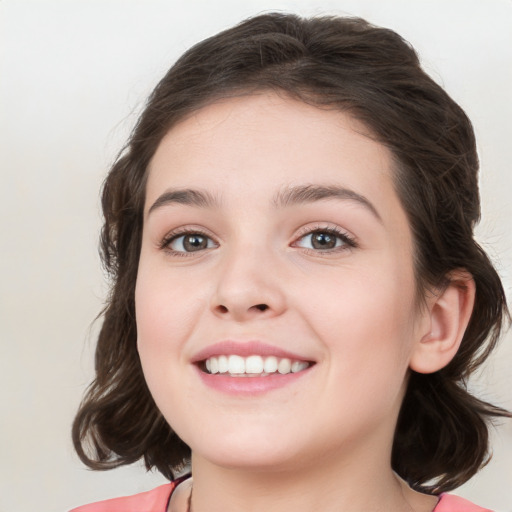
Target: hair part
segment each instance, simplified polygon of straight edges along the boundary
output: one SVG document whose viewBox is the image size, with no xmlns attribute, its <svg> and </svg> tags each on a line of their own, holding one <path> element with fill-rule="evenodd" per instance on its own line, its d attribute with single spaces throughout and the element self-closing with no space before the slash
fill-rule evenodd
<svg viewBox="0 0 512 512">
<path fill-rule="evenodd" d="M 302 18 L 294 15 L 273 13 L 251 18 L 194 46 L 179 59 L 154 90 L 126 146 L 111 169 L 103 186 L 102 206 L 105 219 L 101 237 L 101 257 L 112 282 L 96 352 L 96 377 L 87 392 L 73 424 L 73 441 L 80 458 L 93 469 L 108 469 L 144 458 L 147 469 L 155 467 L 170 480 L 190 458 L 190 448 L 178 438 L 158 410 L 145 382 L 137 350 L 134 295 L 142 236 L 145 187 L 149 163 L 164 135 L 177 123 L 199 109 L 219 99 L 271 90 L 317 106 L 347 112 L 368 127 L 373 137 L 390 149 L 395 161 L 395 186 L 413 232 L 418 297 L 422 298 L 429 289 L 443 286 L 452 271 L 465 268 L 476 283 L 476 299 L 472 317 L 457 354 L 449 365 L 432 375 L 411 374 L 395 432 L 392 459 L 393 469 L 415 489 L 431 494 L 452 490 L 473 476 L 489 459 L 488 425 L 493 418 L 511 416 L 508 412 L 472 396 L 467 388 L 467 378 L 485 361 L 496 344 L 508 313 L 503 286 L 489 259 L 473 238 L 473 229 L 480 216 L 477 176 L 478 161 L 472 125 L 462 109 L 421 68 L 417 55 L 410 45 L 393 31 L 373 26 L 361 19 L 332 17 Z"/>
</svg>

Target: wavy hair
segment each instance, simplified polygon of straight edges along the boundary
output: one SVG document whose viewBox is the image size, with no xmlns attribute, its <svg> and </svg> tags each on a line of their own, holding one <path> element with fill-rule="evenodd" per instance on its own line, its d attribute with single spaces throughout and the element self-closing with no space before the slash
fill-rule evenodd
<svg viewBox="0 0 512 512">
<path fill-rule="evenodd" d="M 484 362 L 497 343 L 504 321 L 509 318 L 503 286 L 488 257 L 474 239 L 473 230 L 479 219 L 478 164 L 473 127 L 462 109 L 422 69 L 414 49 L 396 33 L 356 18 L 327 17 L 303 18 L 289 14 L 272 13 L 251 18 L 192 47 L 176 63 L 154 89 L 126 145 L 107 176 L 102 197 L 104 224 L 101 236 L 101 257 L 111 279 L 111 291 L 105 308 L 95 356 L 96 377 L 88 389 L 73 424 L 73 442 L 82 461 L 93 469 L 108 469 L 144 458 L 147 469 L 155 467 L 169 479 L 190 459 L 190 448 L 177 437 L 156 407 L 144 379 L 137 350 L 134 297 L 143 225 L 143 209 L 148 165 L 162 138 L 178 121 L 220 98 L 271 90 L 317 106 L 346 112 L 364 123 L 376 139 L 390 149 L 395 161 L 394 178 L 396 190 L 413 231 L 418 296 L 423 297 L 429 288 L 444 285 L 451 271 L 464 268 L 472 275 L 476 285 L 476 298 L 473 313 L 459 351 L 449 365 L 434 374 L 422 375 L 412 371 L 396 428 L 392 454 L 392 468 L 416 490 L 429 493 L 445 492 L 463 484 L 489 460 L 489 424 L 494 418 L 510 416 L 507 411 L 474 397 L 467 389 L 467 379 Z"/>
</svg>

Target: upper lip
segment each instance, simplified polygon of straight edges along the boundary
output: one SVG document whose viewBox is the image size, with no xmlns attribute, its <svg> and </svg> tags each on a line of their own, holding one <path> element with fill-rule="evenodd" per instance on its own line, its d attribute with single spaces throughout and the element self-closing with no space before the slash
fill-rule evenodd
<svg viewBox="0 0 512 512">
<path fill-rule="evenodd" d="M 208 346 L 201 350 L 192 357 L 192 362 L 195 363 L 214 357 L 222 355 L 238 355 L 243 357 L 247 357 L 253 355 L 259 355 L 264 357 L 273 356 L 280 358 L 286 358 L 297 361 L 306 361 L 311 362 L 311 360 L 305 357 L 287 350 L 259 341 L 244 341 L 226 340 Z"/>
</svg>

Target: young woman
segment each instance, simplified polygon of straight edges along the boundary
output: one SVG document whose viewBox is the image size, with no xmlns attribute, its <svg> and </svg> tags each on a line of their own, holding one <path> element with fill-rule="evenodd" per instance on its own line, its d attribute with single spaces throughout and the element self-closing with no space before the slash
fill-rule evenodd
<svg viewBox="0 0 512 512">
<path fill-rule="evenodd" d="M 77 511 L 197 512 L 234 511 L 476 511 L 484 509 L 447 493 L 473 476 L 488 459 L 488 421 L 510 413 L 470 395 L 465 382 L 495 346 L 507 311 L 503 287 L 488 258 L 472 237 L 479 216 L 478 163 L 472 126 L 461 108 L 421 70 L 415 51 L 395 33 L 360 20 L 332 17 L 306 19 L 278 13 L 254 17 L 191 48 L 171 69 L 155 89 L 125 149 L 107 177 L 103 194 L 102 258 L 114 281 L 96 352 L 97 375 L 76 417 L 72 435 L 79 455 L 91 468 L 106 469 L 143 459 L 171 480 L 190 464 L 189 475 L 144 494 L 81 507 Z"/>
</svg>

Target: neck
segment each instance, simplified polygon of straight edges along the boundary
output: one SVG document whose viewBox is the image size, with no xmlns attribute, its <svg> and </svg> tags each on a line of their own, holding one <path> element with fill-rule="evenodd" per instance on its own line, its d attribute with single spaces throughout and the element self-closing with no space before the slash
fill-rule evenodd
<svg viewBox="0 0 512 512">
<path fill-rule="evenodd" d="M 292 510 L 296 512 L 310 512 L 318 510 L 325 512 L 338 512 L 342 510 L 349 510 L 353 512 L 366 512 L 370 510 L 393 510 L 397 512 L 430 511 L 434 508 L 437 500 L 432 497 L 418 494 L 411 490 L 393 472 L 388 464 L 379 464 L 375 457 L 361 458 L 354 464 L 339 465 L 339 457 L 335 468 L 326 459 L 320 464 L 311 464 L 307 467 L 286 469 L 262 470 L 231 469 L 217 466 L 194 455 L 192 459 L 193 483 L 192 512 L 259 512 L 263 510 L 267 512 L 280 512 Z"/>
</svg>

